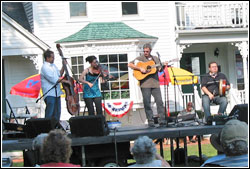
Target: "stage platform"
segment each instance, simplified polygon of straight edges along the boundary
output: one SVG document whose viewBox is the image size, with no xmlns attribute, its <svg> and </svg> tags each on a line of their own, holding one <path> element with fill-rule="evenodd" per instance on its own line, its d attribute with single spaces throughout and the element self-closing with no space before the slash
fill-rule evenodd
<svg viewBox="0 0 250 169">
<path fill-rule="evenodd" d="M 173 139 L 187 136 L 194 135 L 200 136 L 209 134 L 218 133 L 220 132 L 224 125 L 210 126 L 191 121 L 183 122 L 177 124 L 171 123 L 167 127 L 163 128 L 150 128 L 146 125 L 136 126 L 132 126 L 120 127 L 110 131 L 109 135 L 105 136 L 92 137 L 74 137 L 69 132 L 68 136 L 72 139 L 72 146 L 80 146 L 84 150 L 84 146 L 90 145 L 94 145 L 110 143 L 114 143 L 134 141 L 136 139 L 140 136 L 147 136 L 151 138 L 151 139 L 155 139 L 160 140 L 164 138 L 170 138 L 171 142 L 171 151 L 172 157 L 171 155 L 172 164 L 174 164 L 173 151 L 174 151 L 173 146 Z M 3 152 L 7 151 L 18 150 L 32 149 L 32 143 L 33 139 L 23 138 L 18 139 L 2 140 L 2 150 Z M 200 159 L 201 161 L 201 140 L 198 136 L 198 142 Z M 184 140 L 184 148 L 187 152 L 187 147 L 186 140 Z M 83 150 L 82 152 L 82 157 L 86 156 L 85 155 Z M 187 154 L 185 154 L 186 162 L 187 165 Z M 83 160 L 82 166 L 85 166 L 85 162 Z M 161 144 L 161 153 L 163 148 Z M 162 142 L 159 143 L 162 144 Z"/>
</svg>

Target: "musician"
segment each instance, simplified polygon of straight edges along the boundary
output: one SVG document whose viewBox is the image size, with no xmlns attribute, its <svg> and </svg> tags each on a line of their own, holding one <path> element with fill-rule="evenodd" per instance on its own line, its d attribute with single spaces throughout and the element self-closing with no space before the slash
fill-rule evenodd
<svg viewBox="0 0 250 169">
<path fill-rule="evenodd" d="M 210 116 L 211 116 L 210 109 L 210 104 L 213 103 L 220 105 L 218 112 L 219 115 L 224 114 L 225 109 L 226 110 L 228 102 L 227 103 L 227 98 L 224 96 L 220 96 L 219 93 L 219 83 L 220 79 L 226 80 L 226 90 L 229 90 L 230 88 L 230 84 L 226 77 L 223 73 L 218 72 L 218 64 L 214 61 L 209 63 L 209 72 L 203 77 L 202 78 L 201 84 L 201 88 L 204 93 L 204 94 L 202 97 L 202 103 L 205 115 L 206 122 L 209 115 Z"/>
<path fill-rule="evenodd" d="M 148 125 L 150 128 L 155 126 L 153 118 L 153 112 L 151 106 L 151 96 L 152 94 L 156 102 L 157 107 L 157 111 L 159 115 L 159 122 L 160 126 L 158 127 L 166 127 L 165 113 L 162 99 L 161 94 L 158 76 L 158 72 L 156 70 L 156 73 L 148 75 L 148 76 L 141 80 L 140 81 L 140 87 L 142 92 L 144 105 L 146 116 L 148 120 Z M 129 63 L 128 66 L 129 67 L 133 69 L 138 70 L 143 73 L 147 73 L 147 70 L 141 67 L 135 65 L 139 62 L 147 62 L 151 60 L 152 60 L 156 63 L 154 64 L 159 64 L 160 62 L 159 58 L 151 55 L 151 51 L 152 49 L 150 44 L 144 44 L 143 49 L 144 55 L 138 57 Z M 157 68 L 159 72 L 161 68 L 157 67 Z M 167 62 L 163 64 L 167 66 Z"/>
<path fill-rule="evenodd" d="M 90 67 L 86 68 L 82 73 L 79 79 L 80 82 L 84 84 L 84 93 L 83 97 L 86 105 L 87 106 L 89 115 L 95 115 L 94 112 L 94 106 L 93 104 L 95 103 L 96 110 L 97 114 L 102 114 L 102 97 L 101 92 L 99 88 L 99 80 L 100 78 L 101 82 L 105 82 L 103 78 L 100 74 L 102 73 L 100 70 L 100 66 L 97 61 L 97 58 L 94 56 L 88 56 L 85 61 L 90 63 Z"/>
<path fill-rule="evenodd" d="M 61 112 L 61 102 L 60 97 L 63 93 L 60 88 L 60 84 L 59 82 L 71 84 L 68 80 L 62 79 L 61 75 L 62 76 L 64 72 L 64 68 L 62 67 L 60 71 L 54 63 L 55 55 L 54 57 L 54 52 L 49 50 L 45 51 L 43 55 L 45 60 L 41 69 L 41 82 L 42 92 L 45 93 L 48 91 L 50 91 L 44 96 L 44 100 L 46 104 L 45 114 L 45 118 L 55 117 L 55 119 L 59 121 L 60 120 Z M 54 86 L 55 86 L 55 88 L 51 90 L 50 89 Z M 67 63 L 65 59 L 64 61 L 66 63 Z M 54 85 L 57 84 L 56 86 Z"/>
</svg>

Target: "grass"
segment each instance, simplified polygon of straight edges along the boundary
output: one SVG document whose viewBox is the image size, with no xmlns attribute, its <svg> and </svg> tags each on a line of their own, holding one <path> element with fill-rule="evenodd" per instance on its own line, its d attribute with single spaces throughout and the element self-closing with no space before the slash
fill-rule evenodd
<svg viewBox="0 0 250 169">
<path fill-rule="evenodd" d="M 12 168 L 13 167 L 24 167 L 24 163 L 22 162 L 13 162 Z"/>
<path fill-rule="evenodd" d="M 201 146 L 202 150 L 202 154 L 206 156 L 208 158 L 210 158 L 216 155 L 217 155 L 217 151 L 215 150 L 211 144 L 202 144 Z M 194 144 L 192 145 L 188 145 L 187 148 L 188 156 L 195 155 L 198 157 L 199 157 L 198 144 Z M 171 161 L 170 146 L 166 146 L 168 147 L 164 148 L 164 159 L 170 162 Z M 200 165 L 200 163 L 198 162 L 189 162 L 189 167 L 199 167 Z M 128 164 L 134 163 L 136 161 L 134 160 L 128 160 Z M 179 164 L 181 165 L 175 165 L 176 167 L 185 166 L 184 164 Z M 180 144 L 180 148 L 183 147 L 183 144 Z M 160 155 L 160 152 L 158 148 L 158 152 Z"/>
</svg>

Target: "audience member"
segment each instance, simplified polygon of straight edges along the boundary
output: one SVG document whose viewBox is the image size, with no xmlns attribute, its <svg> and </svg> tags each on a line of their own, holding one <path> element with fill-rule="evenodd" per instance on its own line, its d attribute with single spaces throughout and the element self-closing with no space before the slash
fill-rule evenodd
<svg viewBox="0 0 250 169">
<path fill-rule="evenodd" d="M 193 103 L 192 102 L 188 102 L 187 105 L 186 109 L 185 109 L 178 114 L 178 119 L 182 119 L 183 121 L 188 120 L 194 120 L 195 116 L 195 111 L 193 107 Z M 188 136 L 189 140 L 189 142 L 195 143 L 196 141 L 196 136 Z"/>
<path fill-rule="evenodd" d="M 217 134 L 213 134 L 210 138 L 211 143 L 215 149 L 219 151 L 219 152 L 223 152 L 225 154 L 220 154 L 209 159 L 201 166 L 203 166 L 208 167 L 206 166 L 225 167 L 247 167 L 248 165 L 248 125 L 244 122 L 234 119 L 227 122 L 220 133 L 216 135 Z"/>
<path fill-rule="evenodd" d="M 135 140 L 134 145 L 131 150 L 131 152 L 133 155 L 136 162 L 137 163 L 129 166 L 130 167 L 170 167 L 170 166 L 160 155 L 156 153 L 156 147 L 152 140 L 147 136 L 142 136 Z"/>
<path fill-rule="evenodd" d="M 44 164 L 40 166 L 43 167 L 80 167 L 80 165 L 69 164 L 69 160 L 72 153 L 71 144 L 71 140 L 66 134 L 63 130 L 57 129 L 54 130 L 50 131 L 49 134 L 44 140 L 42 147 L 42 151 L 41 151 Z"/>
<path fill-rule="evenodd" d="M 32 149 L 34 153 L 33 155 L 35 156 L 33 157 L 35 160 L 35 164 L 37 167 L 42 164 L 42 159 L 41 161 L 42 156 L 41 154 L 41 150 L 44 140 L 48 135 L 48 133 L 42 133 L 37 136 L 35 138 L 32 143 Z"/>
</svg>

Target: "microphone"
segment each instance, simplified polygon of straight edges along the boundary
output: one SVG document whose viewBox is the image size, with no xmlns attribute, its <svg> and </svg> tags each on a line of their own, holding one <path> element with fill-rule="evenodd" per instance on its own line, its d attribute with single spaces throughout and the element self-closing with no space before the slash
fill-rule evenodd
<svg viewBox="0 0 250 169">
<path fill-rule="evenodd" d="M 156 53 L 158 56 L 159 59 L 160 57 L 160 55 L 157 51 Z"/>
</svg>

